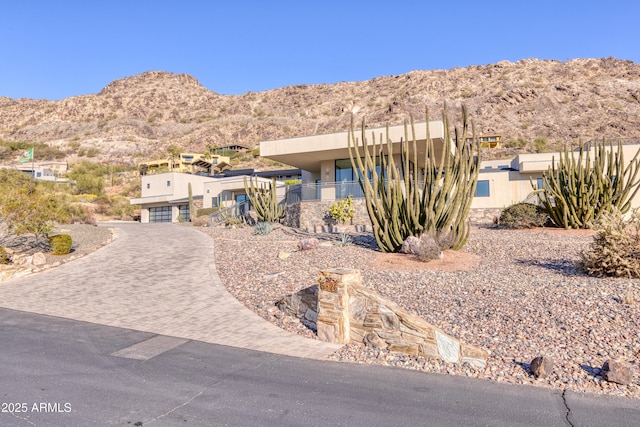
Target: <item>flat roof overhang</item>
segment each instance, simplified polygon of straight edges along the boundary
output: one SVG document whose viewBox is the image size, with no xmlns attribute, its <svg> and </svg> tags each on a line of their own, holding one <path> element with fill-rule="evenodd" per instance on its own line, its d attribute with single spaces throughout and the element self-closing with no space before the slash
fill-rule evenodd
<svg viewBox="0 0 640 427">
<path fill-rule="evenodd" d="M 260 149 L 261 157 L 270 159 L 314 173 L 320 171 L 321 162 L 345 158 L 349 158 L 348 141 L 348 131 L 333 133 L 267 141 L 260 142 Z M 442 149 L 444 134 L 444 126 L 441 120 L 428 122 L 430 136 L 436 147 L 436 154 L 438 157 Z M 415 123 L 415 137 L 418 144 L 418 161 L 423 157 L 426 146 L 427 122 Z M 389 126 L 389 136 L 393 143 L 393 151 L 399 153 L 401 140 L 405 140 L 404 125 Z M 373 137 L 379 143 L 381 136 L 385 142 L 386 127 L 366 128 L 366 137 L 369 144 L 373 144 Z M 361 138 L 361 130 L 356 130 L 355 135 L 359 142 Z M 413 136 L 409 128 L 409 141 Z"/>
</svg>

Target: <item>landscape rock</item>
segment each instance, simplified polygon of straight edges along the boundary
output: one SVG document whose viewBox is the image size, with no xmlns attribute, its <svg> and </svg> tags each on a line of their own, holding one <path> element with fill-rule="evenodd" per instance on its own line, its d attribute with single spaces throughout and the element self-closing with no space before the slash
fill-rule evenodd
<svg viewBox="0 0 640 427">
<path fill-rule="evenodd" d="M 45 264 L 46 264 L 46 256 L 41 252 L 37 252 L 33 254 L 32 263 L 35 266 L 41 266 Z"/>
<path fill-rule="evenodd" d="M 409 254 L 417 254 L 418 252 L 418 248 L 420 241 L 419 237 L 414 236 L 410 236 L 405 239 L 399 251 L 400 253 Z"/>
<path fill-rule="evenodd" d="M 624 385 L 630 384 L 633 378 L 633 372 L 631 368 L 623 363 L 615 360 L 609 359 L 603 365 L 601 371 L 601 375 L 606 381 Z"/>
<path fill-rule="evenodd" d="M 302 239 L 300 240 L 298 245 L 298 249 L 302 251 L 307 250 L 314 249 L 318 247 L 319 243 L 318 239 L 314 238 L 305 238 L 307 239 Z"/>
<path fill-rule="evenodd" d="M 554 368 L 554 361 L 550 357 L 544 356 L 538 356 L 531 361 L 530 368 L 532 374 L 537 378 L 546 378 L 549 374 L 553 372 Z"/>
<path fill-rule="evenodd" d="M 373 332 L 368 332 L 364 337 L 363 341 L 366 347 L 372 348 L 375 349 L 382 349 L 387 348 L 387 343 L 382 339 L 375 333 Z"/>
</svg>

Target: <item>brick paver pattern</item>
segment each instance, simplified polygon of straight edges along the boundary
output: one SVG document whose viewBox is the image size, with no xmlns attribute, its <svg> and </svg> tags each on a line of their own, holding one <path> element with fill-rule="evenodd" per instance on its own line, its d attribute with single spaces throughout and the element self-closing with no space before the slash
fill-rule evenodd
<svg viewBox="0 0 640 427">
<path fill-rule="evenodd" d="M 289 333 L 268 322 L 245 307 L 229 294 L 221 282 L 215 268 L 213 239 L 195 229 L 175 224 L 110 223 L 106 226 L 117 228 L 118 239 L 91 254 L 49 270 L 0 283 L 0 307 L 119 327 L 206 342 L 293 356 L 321 359 L 338 349 L 339 345 L 313 340 Z"/>
</svg>

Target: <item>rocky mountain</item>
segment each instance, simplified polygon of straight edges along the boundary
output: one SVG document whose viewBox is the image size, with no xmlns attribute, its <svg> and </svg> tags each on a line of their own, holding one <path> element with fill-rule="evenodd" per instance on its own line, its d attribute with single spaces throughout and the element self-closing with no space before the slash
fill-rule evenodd
<svg viewBox="0 0 640 427">
<path fill-rule="evenodd" d="M 460 105 L 466 104 L 478 134 L 500 134 L 510 149 L 486 150 L 489 157 L 511 156 L 514 151 L 530 149 L 530 142 L 537 138 L 546 140 L 551 145 L 595 138 L 640 138 L 640 63 L 604 57 L 600 59 L 576 59 L 565 62 L 533 59 L 446 70 L 414 71 L 401 75 L 379 77 L 367 81 L 330 84 L 290 86 L 257 93 L 250 92 L 236 96 L 220 95 L 205 88 L 191 75 L 153 71 L 111 82 L 98 93 L 53 101 L 0 97 L 0 140 L 44 143 L 62 150 L 71 162 L 91 148 L 98 160 L 132 163 L 148 158 L 165 156 L 167 147 L 172 144 L 192 152 L 203 152 L 207 146 L 219 146 L 237 143 L 252 147 L 265 140 L 345 130 L 349 127 L 352 112 L 358 121 L 364 117 L 370 126 L 400 123 L 412 114 L 417 120 L 423 120 L 425 107 L 429 107 L 433 118 L 438 118 L 445 101 L 452 117 L 459 113 Z"/>
</svg>

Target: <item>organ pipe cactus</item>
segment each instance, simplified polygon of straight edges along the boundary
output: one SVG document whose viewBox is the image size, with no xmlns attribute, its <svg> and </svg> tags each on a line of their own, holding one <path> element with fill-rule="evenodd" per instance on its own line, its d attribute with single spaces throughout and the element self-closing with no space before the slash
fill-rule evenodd
<svg viewBox="0 0 640 427">
<path fill-rule="evenodd" d="M 437 159 L 429 130 L 429 116 L 426 110 L 426 144 L 424 155 L 418 156 L 419 147 L 413 119 L 404 126 L 404 137 L 400 143 L 399 153 L 395 153 L 387 126 L 385 142 L 381 134 L 378 143 L 374 134 L 370 142 L 366 139 L 364 119 L 361 130 L 361 137 L 357 138 L 352 118 L 351 128 L 348 134 L 349 153 L 353 168 L 358 171 L 358 179 L 365 196 L 367 211 L 371 220 L 374 234 L 380 248 L 386 252 L 397 252 L 407 237 L 428 233 L 448 245 L 442 249 L 459 249 L 467 242 L 469 235 L 469 225 L 466 221 L 477 183 L 480 158 L 478 138 L 467 141 L 468 123 L 466 108 L 462 108 L 462 132 L 456 128 L 451 134 L 445 106 L 443 113 L 444 139 L 442 152 Z M 379 158 L 379 171 L 375 166 Z"/>
<path fill-rule="evenodd" d="M 255 211 L 259 221 L 273 223 L 284 217 L 284 210 L 283 205 L 278 203 L 276 192 L 276 181 L 274 178 L 268 185 L 254 183 L 253 179 L 244 178 L 244 184 L 247 196 Z"/>
<path fill-rule="evenodd" d="M 532 179 L 531 183 L 541 202 L 556 225 L 565 228 L 589 228 L 606 212 L 612 212 L 616 209 L 623 213 L 629 212 L 631 201 L 639 190 L 640 150 L 638 150 L 630 162 L 625 166 L 622 145 L 619 141 L 615 151 L 612 144 L 604 141 L 595 145 L 594 153 L 595 159 L 591 159 L 590 150 L 581 145 L 577 153 L 566 148 L 560 153 L 557 169 L 555 163 L 555 156 L 547 172 L 543 173 L 542 188 L 536 190 Z"/>
</svg>

